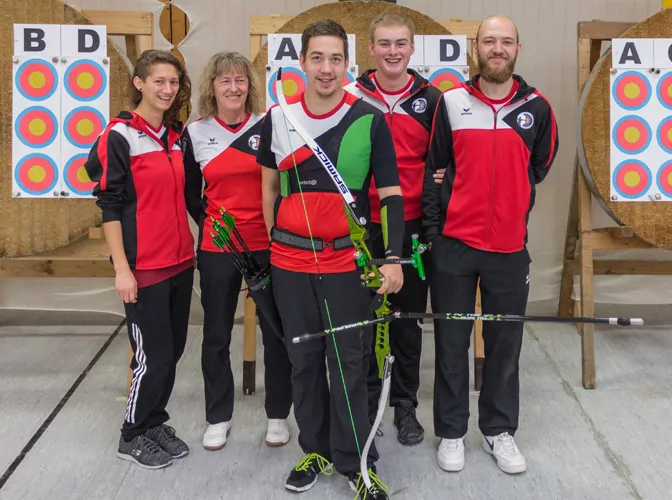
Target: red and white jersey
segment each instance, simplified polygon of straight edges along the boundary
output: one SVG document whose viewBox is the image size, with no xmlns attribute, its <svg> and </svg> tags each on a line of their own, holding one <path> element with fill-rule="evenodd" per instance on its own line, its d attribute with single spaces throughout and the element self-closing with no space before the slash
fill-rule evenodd
<svg viewBox="0 0 672 500">
<path fill-rule="evenodd" d="M 187 144 L 185 152 L 185 169 L 187 178 L 186 195 L 189 212 L 193 219 L 199 223 L 199 249 L 214 252 L 222 251 L 212 242 L 213 224 L 211 217 L 221 221 L 220 209 L 223 208 L 233 216 L 238 230 L 251 251 L 269 249 L 269 241 L 262 210 L 261 167 L 255 160 L 259 145 L 260 129 L 264 114 L 249 114 L 243 122 L 232 128 L 216 117 L 200 119 L 190 124 L 185 133 Z"/>
</svg>

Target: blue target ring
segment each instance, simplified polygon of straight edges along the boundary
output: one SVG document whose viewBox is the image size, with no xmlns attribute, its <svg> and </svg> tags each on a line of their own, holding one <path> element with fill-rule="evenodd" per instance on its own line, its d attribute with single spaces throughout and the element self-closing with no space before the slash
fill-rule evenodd
<svg viewBox="0 0 672 500">
<path fill-rule="evenodd" d="M 612 94 L 616 103 L 624 109 L 632 111 L 641 109 L 648 103 L 652 95 L 652 88 L 648 79 L 641 73 L 637 71 L 627 71 L 616 78 L 612 87 Z"/>
<path fill-rule="evenodd" d="M 307 79 L 303 71 L 298 68 L 290 67 L 282 67 L 282 85 L 285 97 L 289 99 L 305 91 L 307 83 Z M 269 77 L 268 90 L 269 95 L 273 103 L 277 104 L 278 100 L 275 88 L 277 77 L 277 71 Z"/>
<path fill-rule="evenodd" d="M 22 64 L 18 69 L 15 76 L 15 87 L 24 98 L 33 101 L 42 101 L 48 99 L 56 92 L 58 85 L 58 74 L 55 68 L 45 61 L 38 59 L 29 59 Z"/>
<path fill-rule="evenodd" d="M 58 132 L 58 120 L 52 111 L 43 106 L 36 106 L 25 109 L 20 113 L 15 122 L 15 135 L 23 144 L 31 148 L 39 149 L 47 147 L 56 139 Z"/>
<path fill-rule="evenodd" d="M 19 187 L 25 192 L 32 195 L 43 195 L 51 191 L 56 186 L 58 179 L 58 169 L 54 160 L 45 154 L 37 153 L 26 155 L 18 162 L 15 168 L 14 175 L 15 180 Z"/>
<path fill-rule="evenodd" d="M 83 59 L 72 64 L 66 71 L 63 79 L 66 90 L 71 97 L 77 100 L 87 102 L 92 101 L 100 97 L 105 91 L 107 87 L 107 81 L 105 72 L 101 65 L 89 59 Z"/>
</svg>

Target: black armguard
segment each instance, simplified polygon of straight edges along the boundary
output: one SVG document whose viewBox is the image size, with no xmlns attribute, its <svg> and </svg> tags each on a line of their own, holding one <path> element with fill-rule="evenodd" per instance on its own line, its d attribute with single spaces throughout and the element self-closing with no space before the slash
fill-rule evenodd
<svg viewBox="0 0 672 500">
<path fill-rule="evenodd" d="M 401 195 L 390 195 L 381 200 L 381 224 L 385 250 L 385 256 L 391 256 L 402 257 L 404 233 L 405 232 L 404 209 L 403 199 Z"/>
</svg>

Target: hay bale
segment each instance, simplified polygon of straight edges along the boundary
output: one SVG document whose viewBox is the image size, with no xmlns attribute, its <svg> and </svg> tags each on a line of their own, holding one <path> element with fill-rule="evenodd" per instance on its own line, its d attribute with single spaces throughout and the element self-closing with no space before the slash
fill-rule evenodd
<svg viewBox="0 0 672 500">
<path fill-rule="evenodd" d="M 0 127 L 0 225 L 0 257 L 35 255 L 68 245 L 86 234 L 89 227 L 101 224 L 100 211 L 92 199 L 77 200 L 73 199 L 12 199 L 12 127 Z M 0 10 L 3 24 L 8 27 L 0 31 L 0 87 L 0 120 L 5 124 L 12 123 L 12 80 L 13 30 L 11 26 L 16 23 L 55 24 L 91 24 L 81 13 L 57 0 L 3 0 Z M 131 73 L 123 58 L 112 42 L 108 39 L 109 68 L 110 110 L 111 117 L 130 106 L 127 96 L 126 89 Z"/>
<path fill-rule="evenodd" d="M 347 33 L 356 35 L 356 58 L 360 73 L 375 66 L 374 58 L 370 55 L 368 47 L 369 37 L 369 26 L 374 17 L 385 10 L 394 10 L 404 13 L 413 19 L 417 35 L 428 35 L 451 34 L 447 29 L 436 21 L 427 16 L 409 8 L 379 1 L 370 2 L 346 1 L 341 1 L 317 6 L 297 15 L 280 28 L 277 33 L 301 33 L 310 24 L 321 19 L 328 18 L 340 23 Z M 268 48 L 265 44 L 254 59 L 253 64 L 263 82 L 266 80 L 266 67 L 268 59 Z M 477 72 L 477 67 L 469 57 L 470 70 L 472 75 Z M 265 108 L 265 95 L 261 95 L 261 106 Z"/>
<path fill-rule="evenodd" d="M 610 88 L 611 50 L 608 50 L 595 66 L 585 87 L 579 113 L 580 120 L 579 153 L 585 153 L 585 161 L 581 161 L 584 174 L 594 194 L 608 214 L 619 224 L 630 226 L 638 237 L 651 244 L 661 248 L 672 249 L 672 202 L 611 202 L 610 197 Z M 634 26 L 621 35 L 621 38 L 672 38 L 672 9 L 664 9 L 644 21 Z"/>
</svg>

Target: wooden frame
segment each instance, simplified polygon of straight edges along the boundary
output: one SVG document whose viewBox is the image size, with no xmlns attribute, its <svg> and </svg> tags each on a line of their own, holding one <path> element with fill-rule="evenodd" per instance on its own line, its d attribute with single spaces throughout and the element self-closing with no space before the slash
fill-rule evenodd
<svg viewBox="0 0 672 500">
<path fill-rule="evenodd" d="M 254 394 L 254 369 L 256 346 L 256 317 L 248 315 L 248 310 L 254 312 L 253 306 L 247 306 L 251 299 L 247 298 L 246 302 L 244 322 L 244 342 L 243 351 L 244 367 L 247 365 L 248 369 L 244 369 L 243 386 L 245 394 Z M 249 31 L 250 36 L 249 45 L 250 49 L 249 57 L 253 61 L 263 46 L 263 37 L 269 34 L 278 32 L 286 22 L 293 18 L 279 15 L 271 15 L 269 16 L 251 16 Z M 481 389 L 483 364 L 485 355 L 482 334 L 482 321 L 474 321 L 474 384 L 477 391 Z M 450 19 L 437 22 L 446 28 L 453 35 L 465 35 L 470 42 L 474 39 L 481 21 L 473 20 Z M 475 309 L 477 313 L 481 313 L 480 291 L 477 290 Z M 472 44 L 468 43 L 468 51 Z"/>
<path fill-rule="evenodd" d="M 591 213 L 592 193 L 587 183 L 577 157 L 575 159 L 571 201 L 567 227 L 558 311 L 558 315 L 594 316 L 594 290 L 593 283 L 595 275 L 672 275 L 672 262 L 632 260 L 594 260 L 594 250 L 614 250 L 651 249 L 656 248 L 638 238 L 629 227 L 593 228 Z M 618 37 L 637 23 L 592 21 L 578 23 L 577 35 L 578 81 L 578 93 L 579 99 L 589 77 L 601 54 L 601 43 Z M 585 389 L 593 389 L 596 385 L 595 346 L 594 336 L 595 328 L 594 324 L 580 324 L 579 328 L 581 335 L 582 384 Z M 580 297 L 578 301 L 572 299 L 573 278 L 577 272 L 580 276 Z"/>
</svg>

